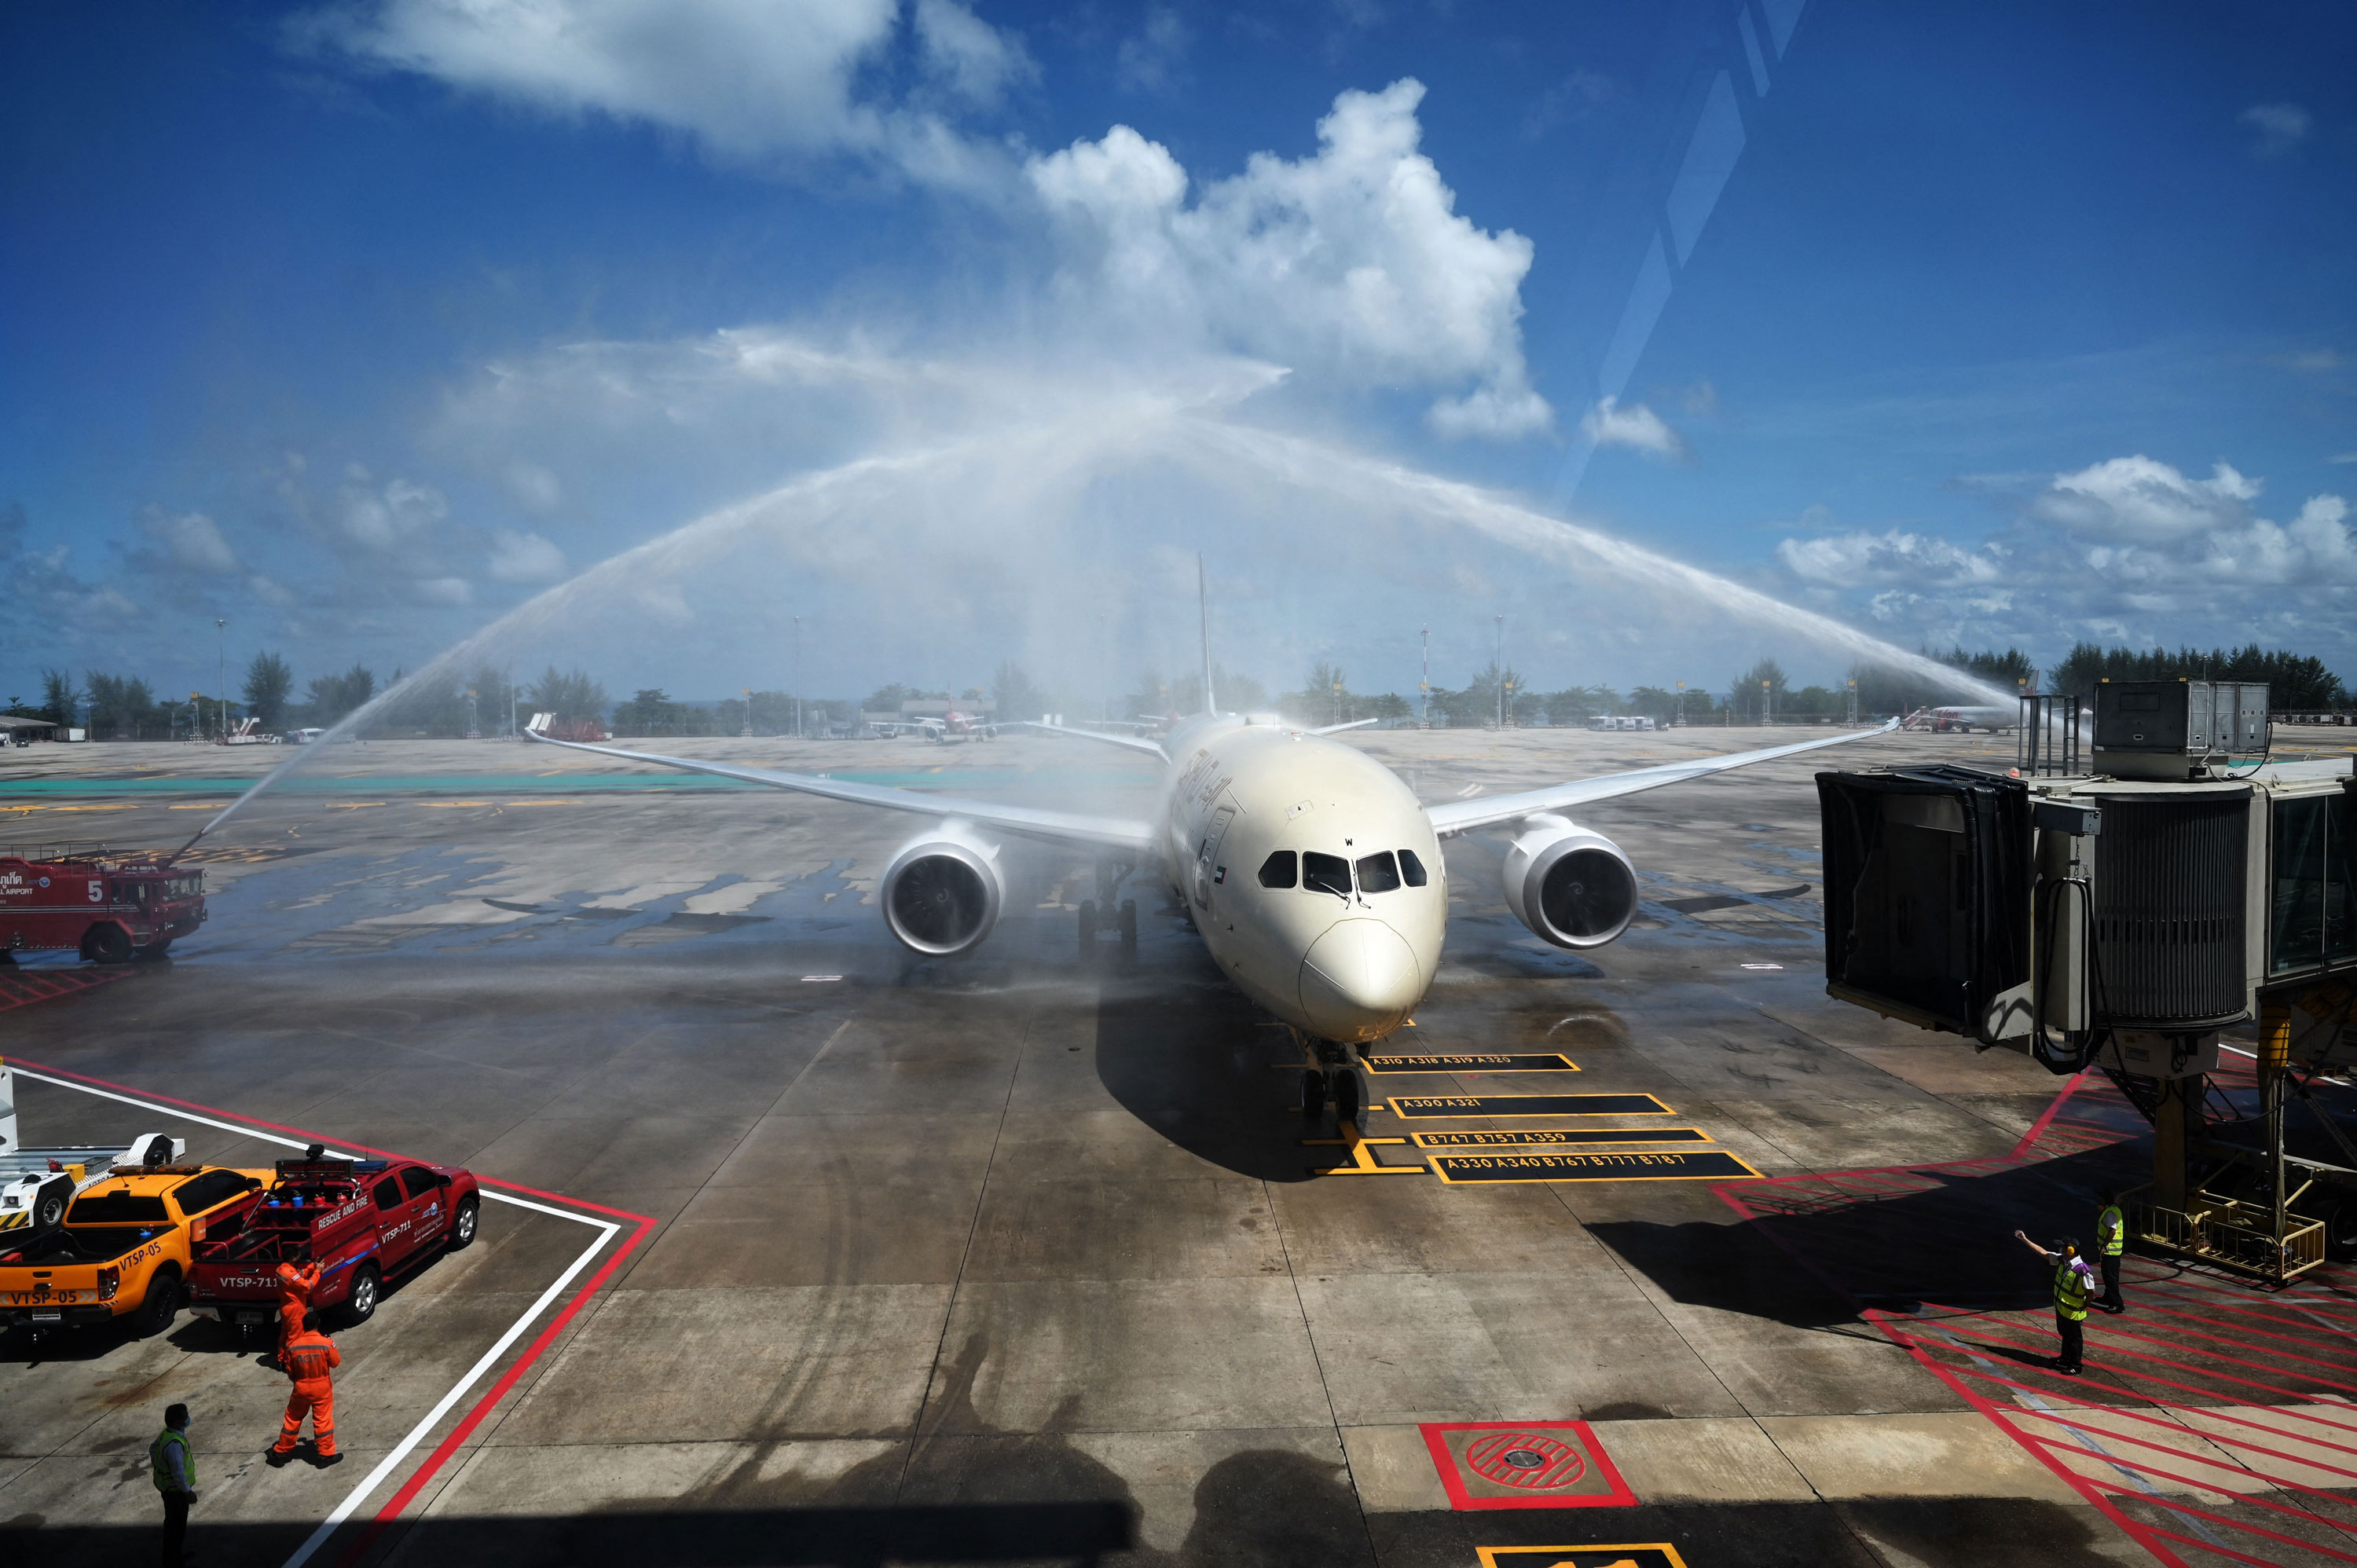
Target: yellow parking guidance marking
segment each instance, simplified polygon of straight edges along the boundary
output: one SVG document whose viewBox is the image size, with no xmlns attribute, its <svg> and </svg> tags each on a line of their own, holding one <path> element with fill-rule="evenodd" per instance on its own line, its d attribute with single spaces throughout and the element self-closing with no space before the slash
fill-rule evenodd
<svg viewBox="0 0 2357 1568">
<path fill-rule="evenodd" d="M 1612 1129 L 1546 1129 L 1454 1132 L 1418 1132 L 1413 1134 L 1415 1144 L 1421 1149 L 1455 1149 L 1523 1146 L 1660 1144 L 1708 1144 L 1711 1136 L 1696 1127 L 1676 1128 Z"/>
<path fill-rule="evenodd" d="M 1369 1145 L 1405 1145 L 1409 1140 L 1396 1137 L 1366 1138 L 1354 1122 L 1342 1121 L 1337 1129 L 1345 1135 L 1333 1139 L 1309 1139 L 1301 1141 L 1304 1147 L 1347 1147 L 1352 1163 L 1346 1165 L 1308 1168 L 1311 1174 L 1329 1176 L 1387 1174 L 1416 1175 L 1425 1173 L 1425 1165 L 1387 1166 L 1379 1164 L 1369 1151 Z"/>
<path fill-rule="evenodd" d="M 1394 1113 L 1409 1120 L 1446 1118 L 1674 1114 L 1672 1109 L 1650 1093 L 1580 1094 L 1413 1096 L 1388 1097 Z"/>
<path fill-rule="evenodd" d="M 1361 1059 L 1372 1074 L 1395 1074 L 1472 1070 L 1494 1072 L 1579 1071 L 1577 1065 L 1558 1053 L 1445 1053 L 1441 1054 L 1363 1056 Z"/>
<path fill-rule="evenodd" d="M 1541 1182 L 1758 1179 L 1761 1174 L 1732 1154 L 1717 1150 L 1655 1154 L 1628 1153 L 1574 1153 L 1527 1155 L 1436 1155 L 1429 1156 L 1435 1174 L 1448 1185 L 1493 1185 Z"/>
<path fill-rule="evenodd" d="M 1476 1549 L 1480 1568 L 1688 1568 L 1684 1560 L 1671 1542 L 1557 1546 L 1480 1546 Z"/>
</svg>

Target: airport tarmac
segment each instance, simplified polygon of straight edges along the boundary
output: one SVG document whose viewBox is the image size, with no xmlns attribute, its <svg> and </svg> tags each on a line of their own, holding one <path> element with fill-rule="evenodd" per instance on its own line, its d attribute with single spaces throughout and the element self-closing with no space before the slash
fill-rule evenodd
<svg viewBox="0 0 2357 1568">
<path fill-rule="evenodd" d="M 1140 908 L 1138 950 L 1077 949 L 1091 868 L 1046 852 L 1024 863 L 1000 930 L 971 958 L 920 961 L 890 942 L 871 903 L 875 871 L 914 826 L 894 814 L 500 742 L 333 746 L 202 846 L 212 918 L 166 962 L 92 974 L 59 957 L 0 977 L 0 1023 L 28 1142 L 106 1143 L 170 1130 L 204 1160 L 264 1166 L 306 1139 L 466 1165 L 498 1187 L 476 1248 L 431 1262 L 339 1340 L 339 1468 L 264 1466 L 285 1383 L 228 1329 L 188 1316 L 146 1342 L 111 1333 L 0 1338 L 0 1541 L 21 1559 L 143 1553 L 157 1511 L 145 1454 L 167 1402 L 189 1402 L 201 1494 L 190 1541 L 205 1563 L 1099 1562 L 1146 1564 L 1985 1564 L 2352 1560 L 2352 1539 L 2280 1514 L 2357 1483 L 2357 1292 L 2339 1269 L 2264 1314 L 2237 1285 L 2136 1260 L 2129 1317 L 2093 1325 L 2088 1380 L 2066 1385 L 2034 1363 L 2053 1343 L 2043 1272 L 2009 1235 L 2091 1231 L 2097 1187 L 2142 1168 L 2141 1123 L 2104 1089 L 1844 1007 L 1823 995 L 1814 771 L 1910 760 L 2007 766 L 2009 738 L 1903 734 L 1628 799 L 1581 814 L 1635 857 L 1645 905 L 1620 944 L 1571 955 L 1531 938 L 1500 901 L 1500 834 L 1451 841 L 1449 945 L 1358 1145 L 1302 1119 L 1288 1042 L 1223 984 L 1151 871 L 1123 887 Z M 0 758 L 0 838 L 169 847 L 284 751 L 122 745 L 33 748 Z M 676 741 L 654 748 L 1045 803 L 1144 810 L 1153 773 L 1083 743 L 1029 737 L 992 743 Z M 1359 737 L 1433 801 L 1798 737 L 1701 727 L 1662 734 L 1394 732 Z"/>
</svg>

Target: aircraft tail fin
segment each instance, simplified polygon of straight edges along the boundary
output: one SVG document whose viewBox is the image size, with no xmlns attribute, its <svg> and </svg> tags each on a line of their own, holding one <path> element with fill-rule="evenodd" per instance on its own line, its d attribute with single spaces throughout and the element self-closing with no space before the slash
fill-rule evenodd
<svg viewBox="0 0 2357 1568">
<path fill-rule="evenodd" d="M 1209 632 L 1207 580 L 1202 556 L 1199 553 L 1199 601 L 1204 701 L 1204 714 L 1216 716 L 1218 710 L 1213 685 L 1213 667 Z"/>
</svg>

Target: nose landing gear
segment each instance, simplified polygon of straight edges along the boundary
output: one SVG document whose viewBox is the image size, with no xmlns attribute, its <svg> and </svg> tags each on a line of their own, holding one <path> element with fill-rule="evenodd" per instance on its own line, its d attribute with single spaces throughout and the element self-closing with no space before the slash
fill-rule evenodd
<svg viewBox="0 0 2357 1568">
<path fill-rule="evenodd" d="M 1357 1063 L 1349 1047 L 1322 1040 L 1309 1042 L 1318 1061 L 1304 1069 L 1302 1083 L 1302 1111 L 1306 1119 L 1318 1120 L 1330 1104 L 1336 1123 L 1360 1124 L 1362 1120 L 1368 1100 Z"/>
</svg>

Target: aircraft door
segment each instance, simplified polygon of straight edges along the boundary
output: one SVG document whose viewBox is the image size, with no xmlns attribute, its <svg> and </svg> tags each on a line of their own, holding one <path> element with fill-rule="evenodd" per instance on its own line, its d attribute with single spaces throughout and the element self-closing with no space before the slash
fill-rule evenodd
<svg viewBox="0 0 2357 1568">
<path fill-rule="evenodd" d="M 1208 825 L 1200 845 L 1194 875 L 1194 902 L 1199 908 L 1208 909 L 1215 875 L 1215 861 L 1226 831 L 1235 813 L 1235 807 L 1223 805 L 1217 810 Z"/>
</svg>

